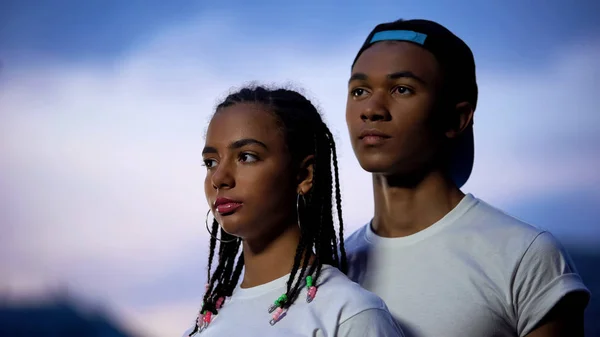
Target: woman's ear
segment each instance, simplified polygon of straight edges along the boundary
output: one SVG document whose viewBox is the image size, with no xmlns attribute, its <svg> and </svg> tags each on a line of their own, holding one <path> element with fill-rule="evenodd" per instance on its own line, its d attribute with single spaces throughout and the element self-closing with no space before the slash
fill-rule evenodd
<svg viewBox="0 0 600 337">
<path fill-rule="evenodd" d="M 314 169 L 314 155 L 309 155 L 302 161 L 300 165 L 298 177 L 297 176 L 298 184 L 297 193 L 302 195 L 306 195 L 311 189 L 313 185 Z"/>
</svg>

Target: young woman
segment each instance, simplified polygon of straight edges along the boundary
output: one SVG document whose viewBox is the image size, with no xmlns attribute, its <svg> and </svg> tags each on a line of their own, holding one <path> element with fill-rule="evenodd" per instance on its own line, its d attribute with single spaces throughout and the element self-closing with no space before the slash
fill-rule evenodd
<svg viewBox="0 0 600 337">
<path fill-rule="evenodd" d="M 337 160 L 333 136 L 312 103 L 299 93 L 284 89 L 270 89 L 258 86 L 246 88 L 230 95 L 218 106 L 210 122 L 202 155 L 206 166 L 205 193 L 215 220 L 207 228 L 211 236 L 208 266 L 208 279 L 202 305 L 195 325 L 184 336 L 362 336 L 404 336 L 382 300 L 345 277 L 346 259 L 342 236 L 343 226 Z M 332 213 L 334 190 L 339 229 L 337 237 Z M 213 260 L 217 254 L 216 267 Z"/>
</svg>

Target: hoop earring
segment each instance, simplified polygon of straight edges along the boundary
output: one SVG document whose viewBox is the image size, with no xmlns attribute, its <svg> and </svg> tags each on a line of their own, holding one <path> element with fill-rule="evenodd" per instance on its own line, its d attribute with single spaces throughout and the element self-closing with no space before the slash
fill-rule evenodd
<svg viewBox="0 0 600 337">
<path fill-rule="evenodd" d="M 238 240 L 238 238 L 236 237 L 230 240 L 223 240 L 214 235 L 213 234 L 209 228 L 208 223 L 208 215 L 210 214 L 211 210 L 209 209 L 206 216 L 205 222 L 206 228 L 210 236 L 215 239 L 221 242 L 222 243 L 228 243 L 233 242 Z"/>
<path fill-rule="evenodd" d="M 298 193 L 297 196 L 297 201 L 296 205 L 297 211 L 297 219 L 300 230 L 302 230 L 300 218 L 300 205 L 299 207 L 300 202 L 299 201 L 302 196 L 303 204 L 306 205 L 306 201 L 303 194 Z"/>
</svg>

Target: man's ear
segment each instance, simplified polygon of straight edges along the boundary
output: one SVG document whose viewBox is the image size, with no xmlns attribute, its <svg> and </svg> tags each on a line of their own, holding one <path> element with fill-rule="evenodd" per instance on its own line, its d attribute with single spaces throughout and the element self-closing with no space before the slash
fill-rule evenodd
<svg viewBox="0 0 600 337">
<path fill-rule="evenodd" d="M 300 165 L 298 177 L 297 176 L 298 184 L 297 193 L 302 195 L 306 195 L 311 189 L 313 185 L 314 169 L 314 155 L 309 155 L 302 161 Z"/>
<path fill-rule="evenodd" d="M 453 139 L 457 137 L 467 128 L 472 125 L 473 121 L 474 110 L 472 105 L 468 102 L 459 102 L 455 107 L 454 115 L 446 132 L 446 138 Z"/>
</svg>

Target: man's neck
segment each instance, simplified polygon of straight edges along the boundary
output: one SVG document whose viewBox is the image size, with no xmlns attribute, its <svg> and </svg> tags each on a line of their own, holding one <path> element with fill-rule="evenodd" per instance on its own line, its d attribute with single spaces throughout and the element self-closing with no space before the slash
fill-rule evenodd
<svg viewBox="0 0 600 337">
<path fill-rule="evenodd" d="M 248 240 L 243 241 L 244 261 L 245 263 L 243 280 L 241 284 L 241 288 L 249 288 L 267 283 L 290 273 L 292 268 L 296 251 L 300 236 L 300 231 L 297 225 L 290 226 L 272 241 L 267 243 Z"/>
<path fill-rule="evenodd" d="M 464 195 L 457 187 L 442 174 L 438 172 L 431 172 L 417 183 L 404 185 L 396 183 L 398 177 L 390 177 L 379 174 L 373 174 L 373 181 L 375 212 L 372 226 L 375 233 L 384 237 L 401 237 L 414 234 L 434 224 L 451 211 L 462 199 Z"/>
</svg>

